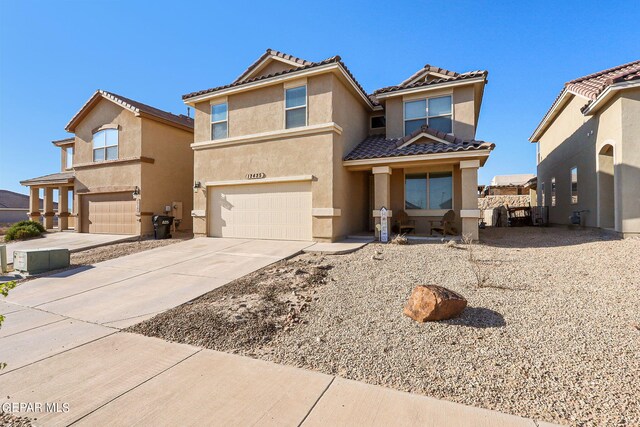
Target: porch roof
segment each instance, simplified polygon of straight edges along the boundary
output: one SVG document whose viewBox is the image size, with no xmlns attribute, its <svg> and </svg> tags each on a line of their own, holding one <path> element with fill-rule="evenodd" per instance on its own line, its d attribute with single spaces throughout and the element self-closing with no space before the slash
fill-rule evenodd
<svg viewBox="0 0 640 427">
<path fill-rule="evenodd" d="M 493 150 L 495 144 L 488 142 L 477 140 L 466 140 L 429 128 L 425 125 L 411 134 L 401 138 L 393 138 L 389 139 L 382 135 L 370 135 L 351 151 L 344 159 L 345 161 L 352 160 L 359 160 L 406 156 L 449 153 L 465 151 L 474 151 Z M 411 142 L 420 139 L 421 134 L 426 138 L 431 138 L 429 142 L 425 143 L 413 143 Z"/>
<path fill-rule="evenodd" d="M 71 172 L 61 172 L 47 175 L 43 176 L 20 181 L 20 184 L 24 186 L 32 186 L 36 185 L 39 186 L 43 186 L 61 184 L 69 184 L 74 182 L 75 177 L 74 172 L 70 171 Z"/>
</svg>

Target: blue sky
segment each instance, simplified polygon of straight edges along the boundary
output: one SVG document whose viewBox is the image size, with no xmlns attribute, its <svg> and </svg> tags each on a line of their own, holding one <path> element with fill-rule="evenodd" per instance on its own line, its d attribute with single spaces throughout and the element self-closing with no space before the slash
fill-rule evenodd
<svg viewBox="0 0 640 427">
<path fill-rule="evenodd" d="M 552 1 L 521 2 L 445 1 L 393 1 L 239 2 L 195 1 L 181 2 L 118 0 L 68 1 L 0 0 L 0 188 L 26 193 L 19 180 L 59 171 L 59 152 L 49 141 L 67 136 L 63 127 L 98 87 L 177 113 L 186 113 L 181 94 L 228 83 L 269 47 L 311 60 L 320 60 L 338 53 L 367 91 L 400 82 L 426 63 L 461 72 L 478 69 L 490 71 L 476 137 L 496 143 L 497 147 L 479 177 L 486 184 L 494 174 L 535 173 L 535 146 L 526 141 L 566 80 L 640 58 L 640 2 Z"/>
</svg>

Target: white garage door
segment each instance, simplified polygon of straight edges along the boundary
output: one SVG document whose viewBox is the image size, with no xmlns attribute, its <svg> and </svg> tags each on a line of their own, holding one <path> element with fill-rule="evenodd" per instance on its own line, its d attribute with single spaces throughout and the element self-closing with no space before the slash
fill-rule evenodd
<svg viewBox="0 0 640 427">
<path fill-rule="evenodd" d="M 312 205 L 311 182 L 289 182 L 287 183 L 257 184 L 222 187 L 212 187 L 209 192 L 209 235 L 215 237 L 226 237 L 289 240 L 312 240 Z"/>
</svg>

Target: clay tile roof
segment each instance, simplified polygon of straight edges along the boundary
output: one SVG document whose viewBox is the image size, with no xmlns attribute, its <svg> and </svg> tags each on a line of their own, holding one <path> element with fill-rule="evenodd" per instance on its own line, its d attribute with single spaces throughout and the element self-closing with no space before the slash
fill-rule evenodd
<svg viewBox="0 0 640 427">
<path fill-rule="evenodd" d="M 640 60 L 632 62 L 614 67 L 570 81 L 565 84 L 566 89 L 571 92 L 576 93 L 590 99 L 590 101 L 582 108 L 582 112 L 603 92 L 610 86 L 616 83 L 633 80 L 640 79 Z"/>
<path fill-rule="evenodd" d="M 60 172 L 21 181 L 20 182 L 21 185 L 41 184 L 68 183 L 73 182 L 75 175 L 73 171 L 68 172 Z"/>
<path fill-rule="evenodd" d="M 449 76 L 450 77 L 458 77 L 459 73 L 428 64 L 425 65 L 425 66 L 403 81 L 397 86 L 404 86 L 408 84 L 421 75 L 427 72 L 432 72 Z"/>
<path fill-rule="evenodd" d="M 453 135 L 444 133 L 430 128 L 425 125 L 411 134 L 401 138 L 388 139 L 383 135 L 371 135 L 364 140 L 343 159 L 346 160 L 356 160 L 380 158 L 443 153 L 465 151 L 493 150 L 495 144 L 488 142 L 476 140 L 464 140 Z M 427 143 L 411 144 L 401 147 L 407 142 L 424 132 L 425 133 L 447 142 L 438 142 L 436 141 Z"/>
<path fill-rule="evenodd" d="M 264 54 L 262 55 L 244 71 L 232 82 L 235 83 L 245 80 L 243 77 L 250 73 L 252 71 L 263 61 L 267 58 L 273 56 L 279 57 L 289 61 L 295 62 L 301 66 L 310 65 L 312 64 L 312 62 L 296 57 L 292 55 L 268 48 Z"/>
<path fill-rule="evenodd" d="M 339 64 L 346 73 L 353 81 L 362 94 L 374 104 L 372 105 L 378 105 L 377 100 L 373 97 L 369 96 L 364 89 L 355 78 L 349 69 L 342 61 L 340 56 L 337 55 L 318 62 L 312 62 L 295 68 L 253 78 L 239 81 L 235 81 L 230 84 L 225 85 L 212 88 L 189 93 L 182 96 L 183 101 L 194 97 L 207 94 L 214 93 L 218 91 L 272 78 L 297 72 L 306 70 L 328 64 L 335 63 Z"/>
<path fill-rule="evenodd" d="M 107 99 L 129 110 L 136 114 L 144 113 L 185 127 L 194 128 L 194 119 L 181 114 L 177 115 L 156 108 L 148 105 L 114 93 L 102 90 L 98 90 L 94 94 L 72 118 L 64 129 L 69 131 L 73 131 L 73 126 L 77 119 L 81 117 L 100 97 Z"/>
<path fill-rule="evenodd" d="M 420 81 L 413 83 L 404 83 L 411 80 L 409 79 L 399 85 L 385 87 L 377 90 L 373 94 L 375 95 L 392 92 L 400 90 L 421 87 L 435 85 L 468 79 L 479 77 L 486 77 L 489 73 L 485 70 L 478 70 L 459 74 L 455 73 L 457 75 L 451 77 L 435 79 L 430 81 Z"/>
</svg>

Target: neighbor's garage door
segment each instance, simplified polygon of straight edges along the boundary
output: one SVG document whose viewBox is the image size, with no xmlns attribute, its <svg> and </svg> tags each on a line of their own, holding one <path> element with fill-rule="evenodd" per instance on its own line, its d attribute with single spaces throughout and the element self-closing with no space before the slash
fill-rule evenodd
<svg viewBox="0 0 640 427">
<path fill-rule="evenodd" d="M 81 195 L 82 201 L 82 232 L 110 234 L 137 234 L 136 201 L 132 199 L 131 193 L 120 193 L 85 195 Z"/>
<path fill-rule="evenodd" d="M 312 209 L 311 182 L 289 182 L 283 183 L 242 185 L 223 187 L 212 187 L 209 191 L 209 235 L 215 237 L 227 237 L 290 240 L 312 240 Z"/>
</svg>

